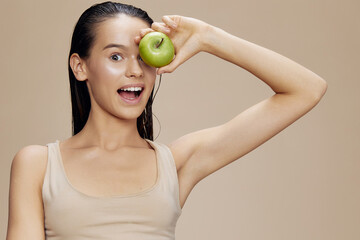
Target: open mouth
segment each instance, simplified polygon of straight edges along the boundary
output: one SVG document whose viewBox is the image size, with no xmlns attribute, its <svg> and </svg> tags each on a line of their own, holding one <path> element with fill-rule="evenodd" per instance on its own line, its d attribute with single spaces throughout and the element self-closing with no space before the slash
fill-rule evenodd
<svg viewBox="0 0 360 240">
<path fill-rule="evenodd" d="M 141 87 L 129 87 L 127 88 L 122 88 L 117 90 L 120 96 L 126 99 L 131 100 L 138 98 L 141 94 L 143 90 L 143 88 Z"/>
</svg>

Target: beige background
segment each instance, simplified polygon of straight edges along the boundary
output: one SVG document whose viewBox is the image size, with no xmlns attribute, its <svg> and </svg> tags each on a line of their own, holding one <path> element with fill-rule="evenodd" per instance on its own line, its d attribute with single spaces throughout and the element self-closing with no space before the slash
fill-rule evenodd
<svg viewBox="0 0 360 240">
<path fill-rule="evenodd" d="M 360 175 L 360 144 L 359 73 L 360 33 L 359 1 L 309 0 L 261 0 L 251 1 L 225 0 L 219 1 L 197 0 L 163 1 L 126 1 L 146 10 L 155 21 L 160 21 L 163 14 L 176 14 L 198 18 L 217 26 L 235 35 L 285 55 L 320 75 L 329 83 L 328 91 L 320 103 L 308 114 L 251 153 L 207 177 L 195 187 L 184 206 L 183 213 L 178 222 L 176 234 L 178 240 L 211 240 L 220 239 L 275 240 L 287 239 L 355 240 L 360 239 Z M 32 144 L 44 144 L 71 137 L 71 111 L 67 67 L 67 57 L 72 30 L 80 14 L 95 1 L 2 0 L 0 10 L 1 46 L 0 68 L 1 86 L 0 90 L 1 158 L 0 239 L 5 238 L 8 209 L 8 187 L 11 161 L 16 152 L 24 146 Z M 172 74 L 164 75 L 161 87 L 155 102 L 154 111 L 161 124 L 161 135 L 155 140 L 166 143 L 189 132 L 217 125 L 229 120 L 242 111 L 272 94 L 271 89 L 248 72 L 231 64 L 206 53 L 201 53 L 184 64 Z M 159 130 L 159 124 L 155 121 L 155 136 Z"/>
</svg>

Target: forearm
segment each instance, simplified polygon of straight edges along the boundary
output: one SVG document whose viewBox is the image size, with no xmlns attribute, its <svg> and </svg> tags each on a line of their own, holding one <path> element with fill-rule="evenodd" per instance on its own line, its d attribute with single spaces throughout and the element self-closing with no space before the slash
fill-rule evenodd
<svg viewBox="0 0 360 240">
<path fill-rule="evenodd" d="M 210 53 L 235 64 L 238 66 L 243 68 L 256 76 L 268 85 L 275 93 L 284 94 L 302 94 L 300 95 L 309 94 L 319 98 L 326 92 L 326 82 L 320 77 L 308 69 L 289 59 L 275 52 L 245 40 L 232 35 L 219 28 L 209 25 L 204 38 L 203 51 Z"/>
</svg>

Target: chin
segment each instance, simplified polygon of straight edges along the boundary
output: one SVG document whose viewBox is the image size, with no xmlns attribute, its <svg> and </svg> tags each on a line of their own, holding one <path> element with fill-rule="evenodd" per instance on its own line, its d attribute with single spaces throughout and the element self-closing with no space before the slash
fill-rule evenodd
<svg viewBox="0 0 360 240">
<path fill-rule="evenodd" d="M 131 120 L 135 120 L 139 117 L 141 116 L 141 115 L 144 110 L 144 108 L 138 109 L 137 108 L 129 109 L 123 108 L 125 109 L 121 109 L 121 110 L 117 117 L 121 119 Z"/>
</svg>

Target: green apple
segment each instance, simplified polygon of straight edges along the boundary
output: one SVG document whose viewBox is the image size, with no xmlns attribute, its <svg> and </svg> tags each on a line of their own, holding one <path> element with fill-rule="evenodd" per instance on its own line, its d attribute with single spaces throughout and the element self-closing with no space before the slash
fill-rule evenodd
<svg viewBox="0 0 360 240">
<path fill-rule="evenodd" d="M 148 65 L 155 67 L 161 67 L 169 64 L 173 60 L 174 56 L 174 52 L 175 52 L 173 44 L 169 37 L 165 34 L 161 32 L 150 32 L 144 36 L 141 40 L 139 44 L 139 53 L 143 61 Z"/>
</svg>

